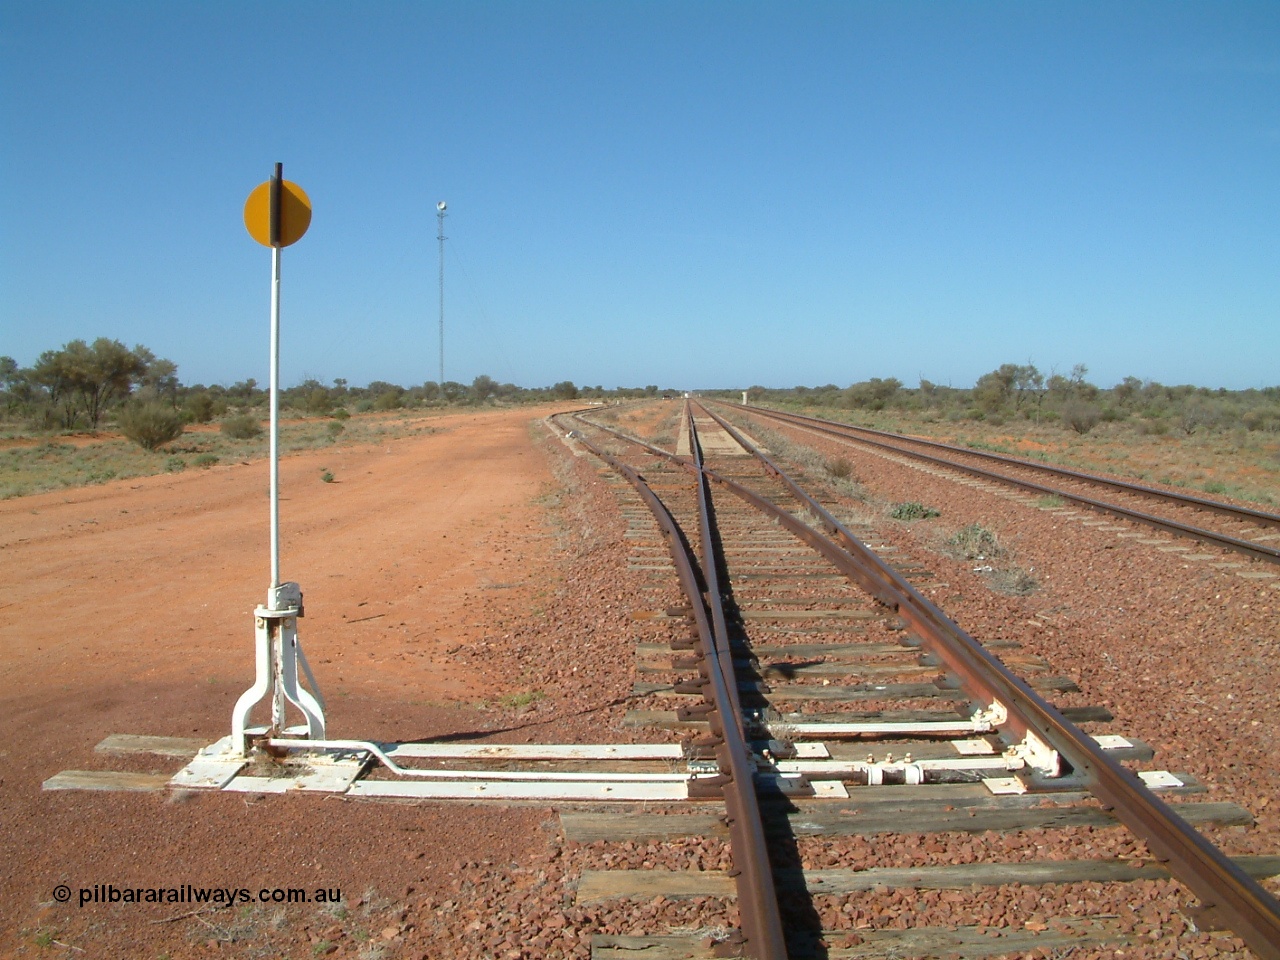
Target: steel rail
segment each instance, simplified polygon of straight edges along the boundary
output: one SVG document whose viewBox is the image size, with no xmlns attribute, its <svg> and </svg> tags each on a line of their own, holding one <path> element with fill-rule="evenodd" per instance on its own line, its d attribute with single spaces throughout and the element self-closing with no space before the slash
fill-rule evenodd
<svg viewBox="0 0 1280 960">
<path fill-rule="evenodd" d="M 1280 564 L 1280 549 L 1229 536 L 1067 491 L 949 460 L 866 437 L 852 436 L 842 430 L 846 426 L 805 416 L 747 406 L 750 411 L 785 422 L 802 421 L 793 425 L 845 439 L 863 443 L 949 469 L 957 470 L 985 479 L 1016 486 L 1042 494 L 1056 496 L 1123 519 L 1141 523 L 1169 532 L 1238 552 L 1254 558 Z M 1151 493 L 1175 500 L 1198 500 L 1143 487 Z M 950 448 L 965 453 L 971 452 L 960 448 Z M 1038 466 L 1019 461 L 1018 465 Z"/>
<path fill-rule="evenodd" d="M 723 944 L 733 955 L 764 960 L 787 960 L 784 932 L 754 782 L 755 765 L 743 727 L 734 673 L 725 674 L 720 649 L 728 653 L 728 637 L 716 570 L 711 518 L 703 511 L 710 506 L 703 479 L 699 484 L 700 522 L 703 532 L 704 568 L 702 581 L 708 585 L 704 595 L 687 545 L 677 521 L 636 470 L 608 454 L 581 436 L 575 440 L 626 478 L 644 500 L 665 538 L 682 588 L 689 601 L 702 652 L 700 672 L 711 692 L 704 694 L 715 710 L 709 715 L 720 776 L 699 781 L 702 786 L 714 785 L 720 789 L 726 806 L 726 822 L 729 829 L 741 927 L 740 936 Z M 696 435 L 691 435 L 691 446 L 697 450 Z"/>
<path fill-rule="evenodd" d="M 777 519 L 808 542 L 825 541 L 819 549 L 855 581 L 875 584 L 873 595 L 890 606 L 915 632 L 919 638 L 966 682 L 977 682 L 978 688 L 998 695 L 1015 726 L 1038 731 L 1065 757 L 1100 803 L 1147 843 L 1155 856 L 1168 864 L 1171 873 L 1197 895 L 1210 919 L 1234 931 L 1262 960 L 1280 960 L 1280 903 L 1156 796 L 1133 773 L 1105 755 L 1096 743 L 1045 701 L 840 524 L 838 520 L 802 490 L 767 457 L 721 417 L 702 408 L 737 442 L 754 455 L 769 473 L 785 483 L 839 543 L 827 540 L 785 511 L 731 480 L 711 475 L 714 481 L 761 508 L 771 507 Z"/>
<path fill-rule="evenodd" d="M 706 602 L 712 618 L 715 665 L 714 675 L 721 681 L 713 687 L 722 721 L 727 713 L 731 720 L 717 736 L 723 742 L 715 747 L 722 772 L 727 759 L 732 780 L 723 791 L 731 830 L 739 820 L 741 832 L 746 836 L 748 856 L 741 860 L 744 881 L 739 888 L 739 910 L 748 956 L 786 958 L 785 940 L 754 782 L 754 759 L 742 725 L 742 714 L 719 574 L 719 550 L 714 511 L 691 405 L 685 402 L 692 464 L 696 471 L 703 578 L 706 589 Z"/>
<path fill-rule="evenodd" d="M 1126 492 L 1143 494 L 1220 514 L 1235 519 L 1280 526 L 1280 515 L 1126 481 L 1110 478 L 1014 456 L 958 446 L 937 441 L 790 412 L 773 410 L 756 406 L 747 406 L 743 408 L 762 414 L 795 419 L 837 430 L 844 430 L 912 443 L 1017 467 L 1021 467 L 1114 488 Z"/>
</svg>

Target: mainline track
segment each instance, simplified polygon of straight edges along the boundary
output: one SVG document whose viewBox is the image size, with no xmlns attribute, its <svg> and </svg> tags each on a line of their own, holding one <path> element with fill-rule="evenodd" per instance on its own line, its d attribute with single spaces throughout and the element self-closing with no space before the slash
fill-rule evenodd
<svg viewBox="0 0 1280 960">
<path fill-rule="evenodd" d="M 737 655 L 724 607 L 734 594 L 723 577 L 730 534 L 722 530 L 711 489 L 723 489 L 817 552 L 842 576 L 862 589 L 909 631 L 910 642 L 921 644 L 958 682 L 962 696 L 972 704 L 969 724 L 988 724 L 1008 747 L 1004 756 L 1014 769 L 1022 769 L 1023 788 L 1042 793 L 1085 788 L 1147 844 L 1159 860 L 1198 896 L 1209 919 L 1236 932 L 1262 959 L 1280 960 L 1280 904 L 1128 771 L 918 592 L 728 422 L 688 403 L 683 414 L 691 455 L 683 458 L 597 423 L 578 419 L 626 444 L 649 462 L 672 464 L 692 475 L 698 533 L 690 536 L 680 527 L 675 510 L 646 483 L 644 473 L 581 436 L 582 444 L 628 479 L 648 506 L 667 543 L 694 622 L 699 651 L 697 680 L 676 684 L 676 693 L 700 693 L 706 703 L 682 712 L 710 720 L 712 737 L 694 745 L 716 757 L 720 776 L 698 782 L 722 792 L 728 816 L 742 928 L 724 947 L 726 954 L 780 960 L 788 955 L 756 796 L 757 780 L 749 724 L 740 699 Z M 772 499 L 704 463 L 696 419 L 713 424 L 754 457 L 774 491 Z M 847 780 L 875 783 L 885 773 L 885 765 L 851 766 Z M 889 768 L 915 782 L 925 775 L 924 765 L 907 762 Z M 794 513 L 775 504 L 780 495 L 800 505 Z"/>
<path fill-rule="evenodd" d="M 867 446 L 925 463 L 1048 496 L 1055 496 L 1094 510 L 1271 563 L 1280 563 L 1280 549 L 1258 540 L 1209 529 L 1135 508 L 1113 499 L 1105 500 L 1081 492 L 1078 488 L 1046 483 L 1015 475 L 1011 471 L 1100 488 L 1135 499 L 1143 499 L 1168 508 L 1211 512 L 1268 539 L 1280 532 L 1280 515 L 1222 502 L 1100 476 L 1015 457 L 860 427 L 762 407 L 721 404 L 720 410 L 739 410 L 756 418 L 797 427 L 830 439 Z M 988 469 L 964 461 L 968 458 L 999 466 L 1001 470 Z"/>
</svg>

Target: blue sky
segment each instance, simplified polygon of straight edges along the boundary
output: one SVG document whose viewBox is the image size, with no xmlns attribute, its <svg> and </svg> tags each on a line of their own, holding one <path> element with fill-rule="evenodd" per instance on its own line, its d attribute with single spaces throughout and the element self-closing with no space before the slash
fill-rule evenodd
<svg viewBox="0 0 1280 960">
<path fill-rule="evenodd" d="M 25 365 L 71 339 L 107 336 L 175 360 L 184 383 L 266 379 L 270 253 L 249 239 L 240 217 L 244 200 L 278 160 L 314 201 L 311 232 L 283 255 L 282 378 L 417 383 L 438 376 L 436 200 L 446 199 L 446 378 L 468 382 L 480 373 L 527 386 L 555 383 L 692 387 L 849 383 L 877 376 L 966 386 L 1001 363 L 1034 361 L 1045 372 L 1087 363 L 1091 380 L 1107 387 L 1125 376 L 1234 388 L 1280 384 L 1280 4 L 1269 3 L 555 2 L 94 2 L 7 0 L 0 7 L 0 352 Z"/>
</svg>

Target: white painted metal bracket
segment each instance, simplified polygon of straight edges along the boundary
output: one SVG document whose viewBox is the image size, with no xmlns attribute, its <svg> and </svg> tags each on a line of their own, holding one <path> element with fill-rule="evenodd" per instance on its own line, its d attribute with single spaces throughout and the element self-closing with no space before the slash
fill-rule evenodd
<svg viewBox="0 0 1280 960">
<path fill-rule="evenodd" d="M 892 735 L 905 736 L 929 736 L 991 733 L 1008 720 L 1007 709 L 998 701 L 994 701 L 989 708 L 977 711 L 968 719 L 958 719 L 954 721 L 876 721 L 845 723 L 812 723 L 780 722 L 764 725 L 771 735 L 783 738 L 800 735 L 831 738 Z"/>
<path fill-rule="evenodd" d="M 1029 729 L 1023 741 L 1009 748 L 1004 755 L 1011 761 L 1011 770 L 1017 768 L 1012 762 L 1020 761 L 1040 776 L 1054 778 L 1061 775 L 1061 756 Z"/>
<path fill-rule="evenodd" d="M 231 739 L 228 749 L 229 757 L 247 757 L 251 746 L 250 715 L 255 705 L 270 695 L 272 714 L 271 730 L 278 735 L 286 734 L 286 701 L 293 704 L 304 715 L 306 736 L 310 740 L 325 740 L 324 707 L 314 678 L 303 654 L 297 634 L 297 620 L 304 614 L 302 593 L 298 583 L 286 582 L 269 591 L 267 605 L 255 609 L 255 649 L 256 677 L 254 685 L 239 698 L 233 710 Z M 315 694 L 300 685 L 298 674 L 299 661 L 307 679 Z"/>
</svg>

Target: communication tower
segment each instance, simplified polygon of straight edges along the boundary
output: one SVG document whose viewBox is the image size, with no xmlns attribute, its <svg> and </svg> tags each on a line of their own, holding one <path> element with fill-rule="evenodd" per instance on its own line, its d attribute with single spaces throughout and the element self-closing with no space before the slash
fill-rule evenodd
<svg viewBox="0 0 1280 960">
<path fill-rule="evenodd" d="M 446 215 L 447 203 L 442 200 L 437 203 L 439 258 L 439 383 L 442 394 L 445 380 L 444 371 L 444 249 L 445 236 L 443 232 L 443 223 Z"/>
</svg>

